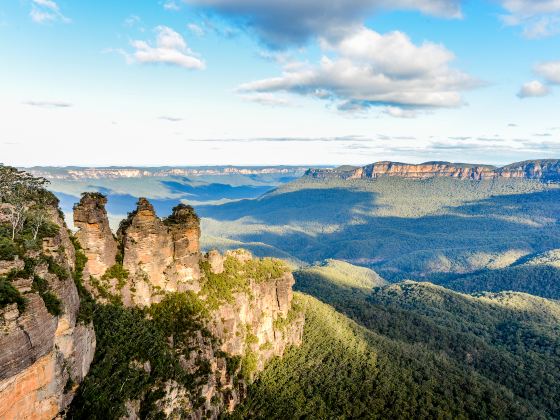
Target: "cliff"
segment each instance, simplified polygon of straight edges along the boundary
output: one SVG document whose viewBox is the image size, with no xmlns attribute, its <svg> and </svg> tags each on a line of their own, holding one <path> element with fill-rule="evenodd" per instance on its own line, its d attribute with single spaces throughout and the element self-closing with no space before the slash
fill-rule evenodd
<svg viewBox="0 0 560 420">
<path fill-rule="evenodd" d="M 410 179 L 425 179 L 437 177 L 448 177 L 466 180 L 483 180 L 505 178 L 514 178 L 538 180 L 544 182 L 560 182 L 560 160 L 536 160 L 516 163 L 499 168 L 488 165 L 484 165 L 442 162 L 427 162 L 420 164 L 410 164 L 395 162 L 383 161 L 360 167 L 342 167 L 334 169 L 311 169 L 306 172 L 306 176 L 319 179 L 375 179 L 381 177 L 400 177 Z"/>
<path fill-rule="evenodd" d="M 126 393 L 116 387 L 107 397 L 121 401 L 113 409 L 126 418 L 137 418 L 145 405 L 157 395 L 150 410 L 168 417 L 195 418 L 215 418 L 225 411 L 231 411 L 244 397 L 246 387 L 273 356 L 281 356 L 288 346 L 301 344 L 303 330 L 303 316 L 292 303 L 293 276 L 280 260 L 254 258 L 246 250 L 230 251 L 223 256 L 215 250 L 203 255 L 199 249 L 200 221 L 192 207 L 179 204 L 168 218 L 160 219 L 147 199 L 141 198 L 136 208 L 120 225 L 115 239 L 110 232 L 98 228 L 108 223 L 104 207 L 107 200 L 98 195 L 85 194 L 74 209 L 74 220 L 94 220 L 96 223 L 81 223 L 77 237 L 88 258 L 87 266 L 98 265 L 99 261 L 113 261 L 113 248 L 119 249 L 113 266 L 108 266 L 103 274 L 95 276 L 90 268 L 83 280 L 99 303 L 124 304 L 118 320 L 109 325 L 106 320 L 115 314 L 100 316 L 95 326 L 100 336 L 101 354 L 139 354 L 116 368 L 115 360 L 97 360 L 80 396 L 80 406 L 88 407 L 92 399 L 101 399 L 98 383 L 104 380 L 104 363 L 112 364 L 112 369 L 121 369 L 127 377 L 141 368 L 149 378 L 139 392 Z M 147 326 L 127 343 L 116 345 L 113 329 L 130 322 L 130 314 L 142 314 L 135 324 L 125 328 L 124 335 L 141 324 Z M 157 346 L 153 337 L 139 340 L 141 344 L 133 344 L 138 336 L 155 328 L 165 336 L 159 356 L 144 355 L 142 345 Z M 167 366 L 180 365 L 180 370 L 164 373 L 155 371 L 155 367 L 168 350 L 173 353 Z M 87 408 L 76 407 L 77 417 L 91 415 Z M 107 406 L 100 406 L 95 409 L 102 412 Z M 109 258 L 103 252 L 104 248 L 110 252 Z"/>
<path fill-rule="evenodd" d="M 44 210 L 37 235 L 28 234 L 31 220 L 30 216 L 24 223 L 22 235 L 25 239 L 10 242 L 7 238 L 0 238 L 3 247 L 0 259 L 0 279 L 2 296 L 0 308 L 0 419 L 50 419 L 66 409 L 87 373 L 94 354 L 96 343 L 93 327 L 90 321 L 80 319 L 80 300 L 77 288 L 71 276 L 75 262 L 74 246 L 54 201 Z M 0 215 L 0 226 L 8 221 Z M 0 204 L 4 211 L 10 204 Z"/>
</svg>

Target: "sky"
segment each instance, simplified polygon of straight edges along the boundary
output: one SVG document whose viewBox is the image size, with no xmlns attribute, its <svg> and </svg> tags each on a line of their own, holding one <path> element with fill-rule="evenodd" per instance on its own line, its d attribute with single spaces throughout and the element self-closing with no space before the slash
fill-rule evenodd
<svg viewBox="0 0 560 420">
<path fill-rule="evenodd" d="M 560 158 L 560 0 L 143 0 L 139 1 L 1 0 L 0 5 L 0 163 L 21 166 L 78 166 L 315 165 L 364 164 L 387 159 L 415 163 L 431 160 L 501 164 L 527 159 Z"/>
</svg>

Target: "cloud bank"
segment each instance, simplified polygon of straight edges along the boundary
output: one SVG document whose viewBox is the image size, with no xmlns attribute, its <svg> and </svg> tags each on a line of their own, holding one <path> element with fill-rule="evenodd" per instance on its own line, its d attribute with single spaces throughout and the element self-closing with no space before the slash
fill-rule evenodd
<svg viewBox="0 0 560 420">
<path fill-rule="evenodd" d="M 256 32 L 261 39 L 270 46 L 279 48 L 296 44 L 302 44 L 310 38 L 317 36 L 333 39 L 345 34 L 349 30 L 361 25 L 370 13 L 379 10 L 414 10 L 431 15 L 448 18 L 456 18 L 461 17 L 460 0 L 288 0 L 276 1 L 254 0 L 182 0 L 187 4 L 206 9 L 235 20 L 240 24 Z"/>
<path fill-rule="evenodd" d="M 289 62 L 284 65 L 282 75 L 243 84 L 237 89 L 241 94 L 288 93 L 306 96 L 336 103 L 340 110 L 363 110 L 373 106 L 388 107 L 387 112 L 392 116 L 411 117 L 413 113 L 402 111 L 405 109 L 458 107 L 464 104 L 461 92 L 476 87 L 480 83 L 468 75 L 449 66 L 455 55 L 441 45 L 427 42 L 415 46 L 406 34 L 397 31 L 383 35 L 365 27 L 360 28 L 337 42 L 322 38 L 320 43 L 324 53 L 319 63 L 315 65 L 301 62 Z"/>
</svg>

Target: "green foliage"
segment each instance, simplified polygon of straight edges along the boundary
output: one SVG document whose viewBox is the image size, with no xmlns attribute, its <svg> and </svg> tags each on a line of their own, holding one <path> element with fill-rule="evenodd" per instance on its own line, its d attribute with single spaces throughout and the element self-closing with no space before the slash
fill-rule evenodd
<svg viewBox="0 0 560 420">
<path fill-rule="evenodd" d="M 59 316 L 63 313 L 61 301 L 51 292 L 46 292 L 41 295 L 41 299 L 42 298 L 49 313 L 55 316 Z"/>
<path fill-rule="evenodd" d="M 182 293 L 172 293 L 166 294 L 162 301 L 153 305 L 147 309 L 147 313 L 149 313 L 158 329 L 167 337 L 174 337 L 175 340 L 183 340 L 187 338 L 186 334 L 196 330 L 205 330 L 203 327 L 203 321 L 208 315 L 206 308 L 194 292 L 189 291 Z"/>
<path fill-rule="evenodd" d="M 242 377 L 251 380 L 253 376 L 257 369 L 258 358 L 257 354 L 253 351 L 249 349 L 244 356 L 241 361 L 241 373 Z"/>
<path fill-rule="evenodd" d="M 280 260 L 270 258 L 258 259 L 253 259 L 243 262 L 232 256 L 228 256 L 224 262 L 224 272 L 219 274 L 213 273 L 210 268 L 210 264 L 206 261 L 201 261 L 200 266 L 201 270 L 204 274 L 201 294 L 205 296 L 207 304 L 211 309 L 215 309 L 221 304 L 226 302 L 230 303 L 234 301 L 234 293 L 239 292 L 250 292 L 249 287 L 251 281 L 258 283 L 280 277 L 289 271 L 288 267 Z"/>
<path fill-rule="evenodd" d="M 62 315 L 62 303 L 59 298 L 49 291 L 49 286 L 47 281 L 43 278 L 36 275 L 35 274 L 32 285 L 32 290 L 40 295 L 48 311 L 51 315 L 58 316 Z"/>
<path fill-rule="evenodd" d="M 0 237 L 0 260 L 5 260 L 10 261 L 15 259 L 19 255 L 19 251 L 17 246 L 15 242 L 6 237 Z"/>
<path fill-rule="evenodd" d="M 25 300 L 18 290 L 11 284 L 9 280 L 4 277 L 0 277 L 0 309 L 2 309 L 6 306 L 10 304 L 16 303 L 21 314 L 25 309 Z"/>
<path fill-rule="evenodd" d="M 122 264 L 117 263 L 106 270 L 104 274 L 100 279 L 106 281 L 112 279 L 117 279 L 117 287 L 119 290 L 123 288 L 127 281 L 129 276 L 129 271 L 124 268 Z"/>
<path fill-rule="evenodd" d="M 93 312 L 93 317 L 97 340 L 97 347 L 94 362 L 72 405 L 68 418 L 88 418 L 95 419 L 118 418 L 125 414 L 124 403 L 129 400 L 141 399 L 141 412 L 148 418 L 157 418 L 157 411 L 155 403 L 161 397 L 166 381 L 173 380 L 184 386 L 191 393 L 205 380 L 209 367 L 203 359 L 197 360 L 197 370 L 191 374 L 187 373 L 178 362 L 181 355 L 188 356 L 193 349 L 189 339 L 195 331 L 202 330 L 209 343 L 213 342 L 208 333 L 202 326 L 206 313 L 203 305 L 193 293 L 175 293 L 166 295 L 162 302 L 145 309 L 128 308 L 118 305 L 96 305 Z M 193 394 L 191 400 L 197 402 L 199 397 Z"/>
<path fill-rule="evenodd" d="M 510 290 L 522 292 L 553 299 L 560 299 L 560 268 L 549 265 L 520 265 L 494 270 L 483 270 L 472 273 L 464 274 L 453 274 L 433 276 L 429 279 L 433 282 L 458 291 L 469 293 L 484 291 L 498 292 L 504 290 Z"/>
<path fill-rule="evenodd" d="M 67 270 L 55 261 L 55 259 L 51 256 L 42 255 L 42 259 L 47 263 L 49 273 L 55 274 L 60 280 L 65 280 L 69 278 L 70 278 L 70 276 Z"/>
<path fill-rule="evenodd" d="M 77 322 L 84 324 L 90 324 L 93 320 L 93 314 L 96 307 L 96 303 L 90 293 L 88 292 L 83 283 L 83 271 L 87 262 L 87 258 L 77 240 L 73 235 L 70 235 L 71 240 L 75 250 L 75 268 L 72 276 L 77 288 L 80 299 L 80 305 L 77 317 Z"/>
<path fill-rule="evenodd" d="M 466 273 L 488 268 L 499 268 L 513 263 L 521 256 L 560 247 L 560 189 L 558 185 L 546 185 L 538 182 L 518 180 L 470 181 L 442 178 L 423 180 L 411 180 L 396 178 L 383 178 L 375 180 L 297 180 L 257 199 L 196 208 L 203 217 L 204 244 L 211 240 L 213 246 L 225 248 L 242 246 L 262 253 L 284 255 L 309 263 L 331 258 L 353 262 L 370 267 L 390 282 L 409 278 L 429 280 L 439 273 Z"/>
<path fill-rule="evenodd" d="M 273 419 L 298 418 L 521 418 L 547 417 L 546 412 L 536 410 L 530 403 L 512 395 L 508 389 L 489 380 L 443 354 L 432 353 L 420 346 L 383 336 L 365 329 L 314 298 L 300 295 L 306 314 L 303 344 L 298 348 L 292 348 L 282 357 L 271 362 L 250 387 L 245 403 L 236 410 L 232 418 L 262 418 Z"/>
<path fill-rule="evenodd" d="M 481 294 L 475 298 L 425 283 L 407 282 L 366 291 L 358 287 L 353 289 L 341 286 L 320 275 L 313 277 L 309 272 L 304 276 L 296 275 L 296 288 L 314 295 L 343 313 L 378 336 L 399 344 L 392 354 L 399 357 L 408 352 L 416 355 L 417 361 L 428 367 L 423 373 L 416 373 L 429 382 L 440 382 L 451 390 L 464 380 L 451 374 L 439 378 L 439 372 L 446 369 L 440 364 L 445 362 L 468 375 L 470 385 L 462 392 L 466 402 L 472 397 L 472 389 L 492 386 L 499 395 L 503 393 L 521 409 L 507 408 L 499 417 L 523 417 L 520 413 L 530 413 L 533 409 L 538 411 L 537 417 L 556 418 L 560 413 L 560 407 L 555 396 L 560 388 L 560 330 L 557 325 L 560 320 L 560 306 L 558 302 L 518 293 Z M 481 417 L 472 406 L 472 416 Z M 498 400 L 506 401 L 503 395 Z M 433 361 L 427 364 L 426 358 Z"/>
</svg>

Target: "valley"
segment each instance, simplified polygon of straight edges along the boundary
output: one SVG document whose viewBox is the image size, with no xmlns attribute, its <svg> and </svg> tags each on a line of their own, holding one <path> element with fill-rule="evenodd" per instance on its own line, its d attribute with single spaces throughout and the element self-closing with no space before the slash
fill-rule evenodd
<svg viewBox="0 0 560 420">
<path fill-rule="evenodd" d="M 1 346 L 12 346 L 0 363 L 0 418 L 24 407 L 48 419 L 60 412 L 67 418 L 376 418 L 558 418 L 560 353 L 560 255 L 560 185 L 534 178 L 465 179 L 448 174 L 416 178 L 392 175 L 357 179 L 332 175 L 336 170 L 305 171 L 298 179 L 220 175 L 220 185 L 158 173 L 134 178 L 122 174 L 83 179 L 54 178 L 49 186 L 53 193 L 31 186 L 29 202 L 21 209 L 28 214 L 10 239 L 11 192 L 4 190 L 0 271 Z M 47 364 L 50 373 L 41 384 L 28 379 Z M 19 345 L 15 337 L 22 331 L 32 337 L 31 345 Z M 41 180 L 5 169 L 9 179 Z M 237 188 L 244 192 L 223 202 L 225 192 Z M 41 334 L 36 323 L 45 322 L 52 326 Z M 115 209 L 128 215 L 118 222 Z M 36 221 L 47 223 L 34 234 Z M 194 190 L 201 201 L 189 201 Z M 87 183 L 89 192 L 77 194 Z M 267 190 L 250 190 L 258 184 Z"/>
</svg>

